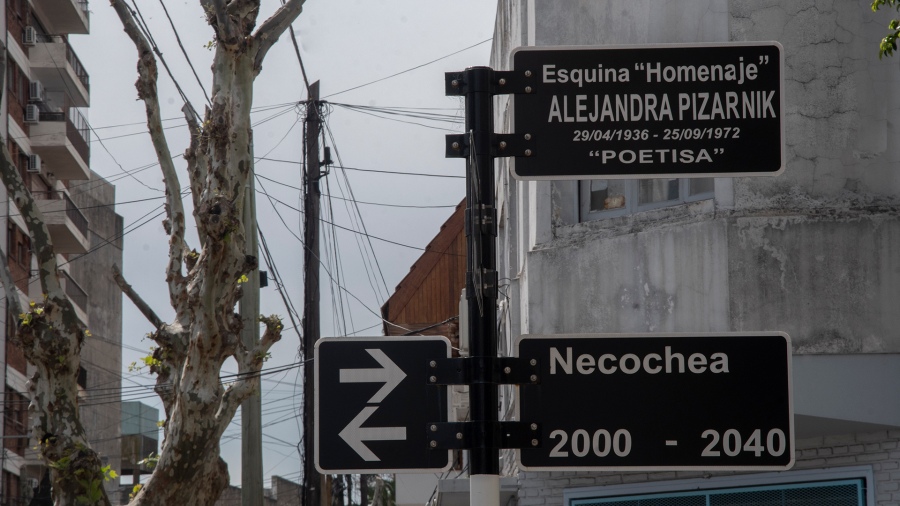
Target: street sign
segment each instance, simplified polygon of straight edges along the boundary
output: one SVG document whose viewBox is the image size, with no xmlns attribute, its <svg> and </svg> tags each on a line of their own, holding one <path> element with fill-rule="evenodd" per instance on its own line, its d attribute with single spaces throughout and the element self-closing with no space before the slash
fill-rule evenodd
<svg viewBox="0 0 900 506">
<path fill-rule="evenodd" d="M 341 337 L 320 339 L 316 344 L 315 359 L 315 460 L 318 471 L 324 474 L 360 474 L 438 472 L 447 470 L 452 463 L 449 450 L 431 450 L 426 430 L 427 424 L 447 421 L 448 403 L 446 388 L 427 384 L 428 361 L 450 357 L 450 343 L 446 338 L 430 336 L 408 337 Z"/>
<path fill-rule="evenodd" d="M 784 170 L 783 50 L 778 42 L 724 43 L 720 44 L 583 47 L 522 47 L 513 52 L 515 79 L 526 87 L 514 96 L 514 133 L 530 140 L 533 146 L 528 154 L 514 158 L 513 175 L 520 179 L 593 179 L 778 175 Z"/>
<path fill-rule="evenodd" d="M 543 425 L 541 447 L 519 450 L 518 459 L 524 470 L 787 470 L 794 462 L 790 339 L 785 333 L 766 333 L 521 336 L 517 343 L 518 358 L 539 361 L 539 385 L 519 385 L 519 420 Z"/>
</svg>

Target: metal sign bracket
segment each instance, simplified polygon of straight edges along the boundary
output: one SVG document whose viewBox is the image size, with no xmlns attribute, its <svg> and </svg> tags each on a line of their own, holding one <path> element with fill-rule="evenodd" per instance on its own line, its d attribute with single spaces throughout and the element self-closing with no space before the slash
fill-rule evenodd
<svg viewBox="0 0 900 506">
<path fill-rule="evenodd" d="M 533 93 L 539 80 L 532 71 L 500 71 L 491 69 L 489 85 L 491 95 L 514 94 L 528 94 Z M 464 96 L 471 91 L 470 84 L 466 79 L 466 71 L 445 73 L 445 96 Z"/>
<path fill-rule="evenodd" d="M 495 447 L 507 449 L 538 448 L 541 444 L 541 425 L 533 422 L 526 422 L 502 421 L 489 424 L 470 421 L 464 422 L 432 423 L 426 427 L 430 448 L 442 450 L 451 449 L 465 449 Z M 480 434 L 482 444 L 476 443 L 476 432 L 479 428 L 486 425 L 491 428 Z"/>
<path fill-rule="evenodd" d="M 535 359 L 528 360 L 515 357 L 464 357 L 459 358 L 434 359 L 429 362 L 427 375 L 429 384 L 438 385 L 470 385 L 474 383 L 475 371 L 480 370 L 488 371 L 488 376 L 494 380 L 489 383 L 500 384 L 537 384 L 541 381 L 538 372 L 540 363 Z"/>
<path fill-rule="evenodd" d="M 494 158 L 503 157 L 534 157 L 536 144 L 533 135 L 529 133 L 521 134 L 510 134 L 492 133 L 491 137 L 490 156 Z M 448 134 L 445 138 L 445 158 L 469 158 L 470 150 L 469 134 Z"/>
</svg>

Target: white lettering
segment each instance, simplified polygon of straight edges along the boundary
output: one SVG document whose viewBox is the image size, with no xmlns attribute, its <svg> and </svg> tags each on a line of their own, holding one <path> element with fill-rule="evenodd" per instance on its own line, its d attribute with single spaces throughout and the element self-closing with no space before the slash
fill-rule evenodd
<svg viewBox="0 0 900 506">
<path fill-rule="evenodd" d="M 543 65 L 543 83 L 555 83 L 556 81 L 554 74 L 555 65 Z"/>
<path fill-rule="evenodd" d="M 684 358 L 682 354 L 678 353 L 671 354 L 671 347 L 667 346 L 665 348 L 665 353 L 666 373 L 672 373 L 672 363 L 673 359 L 677 359 L 679 364 L 678 369 L 679 374 L 684 372 Z"/>
<path fill-rule="evenodd" d="M 548 119 L 548 123 L 553 123 L 554 119 L 558 122 L 562 122 L 562 117 L 557 96 L 555 94 L 551 100 L 550 111 Z"/>
<path fill-rule="evenodd" d="M 606 364 L 607 361 L 615 361 L 616 357 L 610 354 L 603 354 L 598 360 L 598 367 L 602 373 L 607 374 L 611 374 L 617 371 L 617 367 L 615 366 L 607 367 Z"/>
<path fill-rule="evenodd" d="M 728 364 L 728 359 L 727 354 L 723 353 L 715 353 L 711 355 L 710 372 L 715 373 L 729 373 Z"/>
<path fill-rule="evenodd" d="M 639 371 L 641 367 L 641 361 L 636 355 L 632 354 L 625 354 L 620 360 L 620 367 L 622 371 L 627 374 L 633 374 Z M 627 364 L 628 361 L 632 362 L 631 368 Z"/>
<path fill-rule="evenodd" d="M 578 357 L 576 365 L 578 372 L 582 374 L 591 374 L 594 370 L 594 361 L 593 357 L 587 354 L 583 354 Z"/>
<path fill-rule="evenodd" d="M 556 364 L 558 363 L 566 374 L 572 374 L 572 348 L 568 347 L 566 350 L 566 358 L 564 359 L 557 349 L 553 346 L 550 350 L 550 374 L 556 374 Z"/>
<path fill-rule="evenodd" d="M 702 373 L 706 371 L 706 358 L 703 354 L 696 353 L 689 356 L 689 368 L 692 372 L 697 374 Z"/>
<path fill-rule="evenodd" d="M 612 353 L 605 353 L 596 358 L 588 353 L 579 354 L 573 363 L 573 347 L 567 347 L 563 353 L 556 347 L 549 348 L 550 374 L 574 374 L 589 375 L 597 373 L 610 376 L 619 372 L 629 375 L 644 373 L 653 375 L 662 373 L 669 374 L 682 374 L 686 373 L 699 374 L 710 373 L 714 374 L 729 373 L 728 356 L 721 352 L 714 353 L 708 356 L 703 353 L 691 353 L 686 359 L 683 353 L 674 352 L 671 346 L 665 346 L 663 353 L 648 353 L 644 355 L 633 353 L 625 353 L 620 356 Z"/>
<path fill-rule="evenodd" d="M 644 370 L 650 374 L 655 374 L 659 373 L 663 368 L 659 365 L 654 366 L 656 367 L 650 365 L 650 360 L 655 360 L 657 363 L 661 361 L 661 355 L 654 353 L 650 353 L 644 357 L 643 362 L 643 366 Z"/>
</svg>

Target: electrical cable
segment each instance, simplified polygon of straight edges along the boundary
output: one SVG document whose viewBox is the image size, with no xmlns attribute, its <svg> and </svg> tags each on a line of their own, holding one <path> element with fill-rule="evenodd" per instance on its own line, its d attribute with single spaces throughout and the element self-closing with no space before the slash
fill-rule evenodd
<svg viewBox="0 0 900 506">
<path fill-rule="evenodd" d="M 458 207 L 458 204 L 446 205 L 411 205 L 393 204 L 358 201 L 357 199 L 356 204 L 372 205 L 376 206 L 400 208 L 427 209 L 439 209 L 454 208 Z M 285 187 L 300 191 L 302 191 L 301 188 L 285 183 L 276 180 L 256 173 L 255 176 Z M 350 201 L 350 199 L 329 194 L 322 194 L 322 196 L 334 199 Z"/>
<path fill-rule="evenodd" d="M 343 178 L 347 191 L 350 200 L 344 202 L 352 204 L 355 213 L 347 213 L 356 217 L 363 236 L 366 237 L 369 248 L 371 252 L 371 258 L 374 262 L 374 266 L 380 277 L 385 291 L 385 297 L 389 297 L 390 293 L 382 270 L 373 246 L 361 212 L 358 205 L 355 202 L 355 196 L 350 185 L 350 181 L 346 174 L 346 171 L 342 169 Z M 344 165 L 336 142 L 328 122 L 323 122 L 325 132 L 327 132 L 336 156 L 340 165 Z M 376 299 L 381 307 L 385 300 L 380 298 L 380 294 L 376 292 Z M 340 185 L 340 179 L 338 181 Z"/>
<path fill-rule="evenodd" d="M 414 176 L 453 178 L 465 179 L 465 175 L 454 175 L 434 174 L 407 172 L 392 171 L 371 169 L 365 169 L 340 165 L 335 165 L 331 167 L 346 170 L 377 173 Z M 255 160 L 262 160 L 274 162 L 298 165 L 302 165 L 302 162 L 287 160 L 260 157 Z"/>
<path fill-rule="evenodd" d="M 163 0 L 159 0 L 159 2 L 162 7 L 166 17 L 168 20 L 176 39 L 177 43 L 181 50 L 203 93 L 206 98 L 207 102 L 210 106 L 212 105 L 211 100 L 206 90 L 197 73 L 195 68 L 182 43 L 180 36 L 168 11 Z"/>
<path fill-rule="evenodd" d="M 195 119 L 199 122 L 201 118 L 199 114 L 193 106 L 177 80 L 172 73 L 161 51 L 160 51 L 150 30 L 144 19 L 136 0 L 131 0 L 134 7 L 132 11 L 132 16 L 137 15 L 137 25 L 151 46 L 152 51 L 156 54 L 176 88 L 184 103 L 190 110 Z"/>
<path fill-rule="evenodd" d="M 434 63 L 483 44 L 493 40 L 493 38 L 489 38 L 467 47 L 433 60 L 413 67 L 391 75 L 372 81 L 359 85 L 322 97 L 323 99 L 341 94 L 377 83 L 412 71 Z"/>
</svg>

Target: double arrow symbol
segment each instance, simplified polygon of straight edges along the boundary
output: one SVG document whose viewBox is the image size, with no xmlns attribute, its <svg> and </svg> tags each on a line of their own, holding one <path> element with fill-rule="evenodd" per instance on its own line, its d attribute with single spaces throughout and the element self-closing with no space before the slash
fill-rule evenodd
<svg viewBox="0 0 900 506">
<path fill-rule="evenodd" d="M 339 369 L 339 383 L 385 383 L 369 400 L 369 403 L 381 403 L 391 392 L 407 375 L 379 349 L 367 349 L 366 351 L 380 364 L 381 368 L 369 369 Z M 362 441 L 406 440 L 406 427 L 361 427 L 379 406 L 367 406 L 338 434 L 344 441 L 366 461 L 381 461 Z"/>
</svg>

